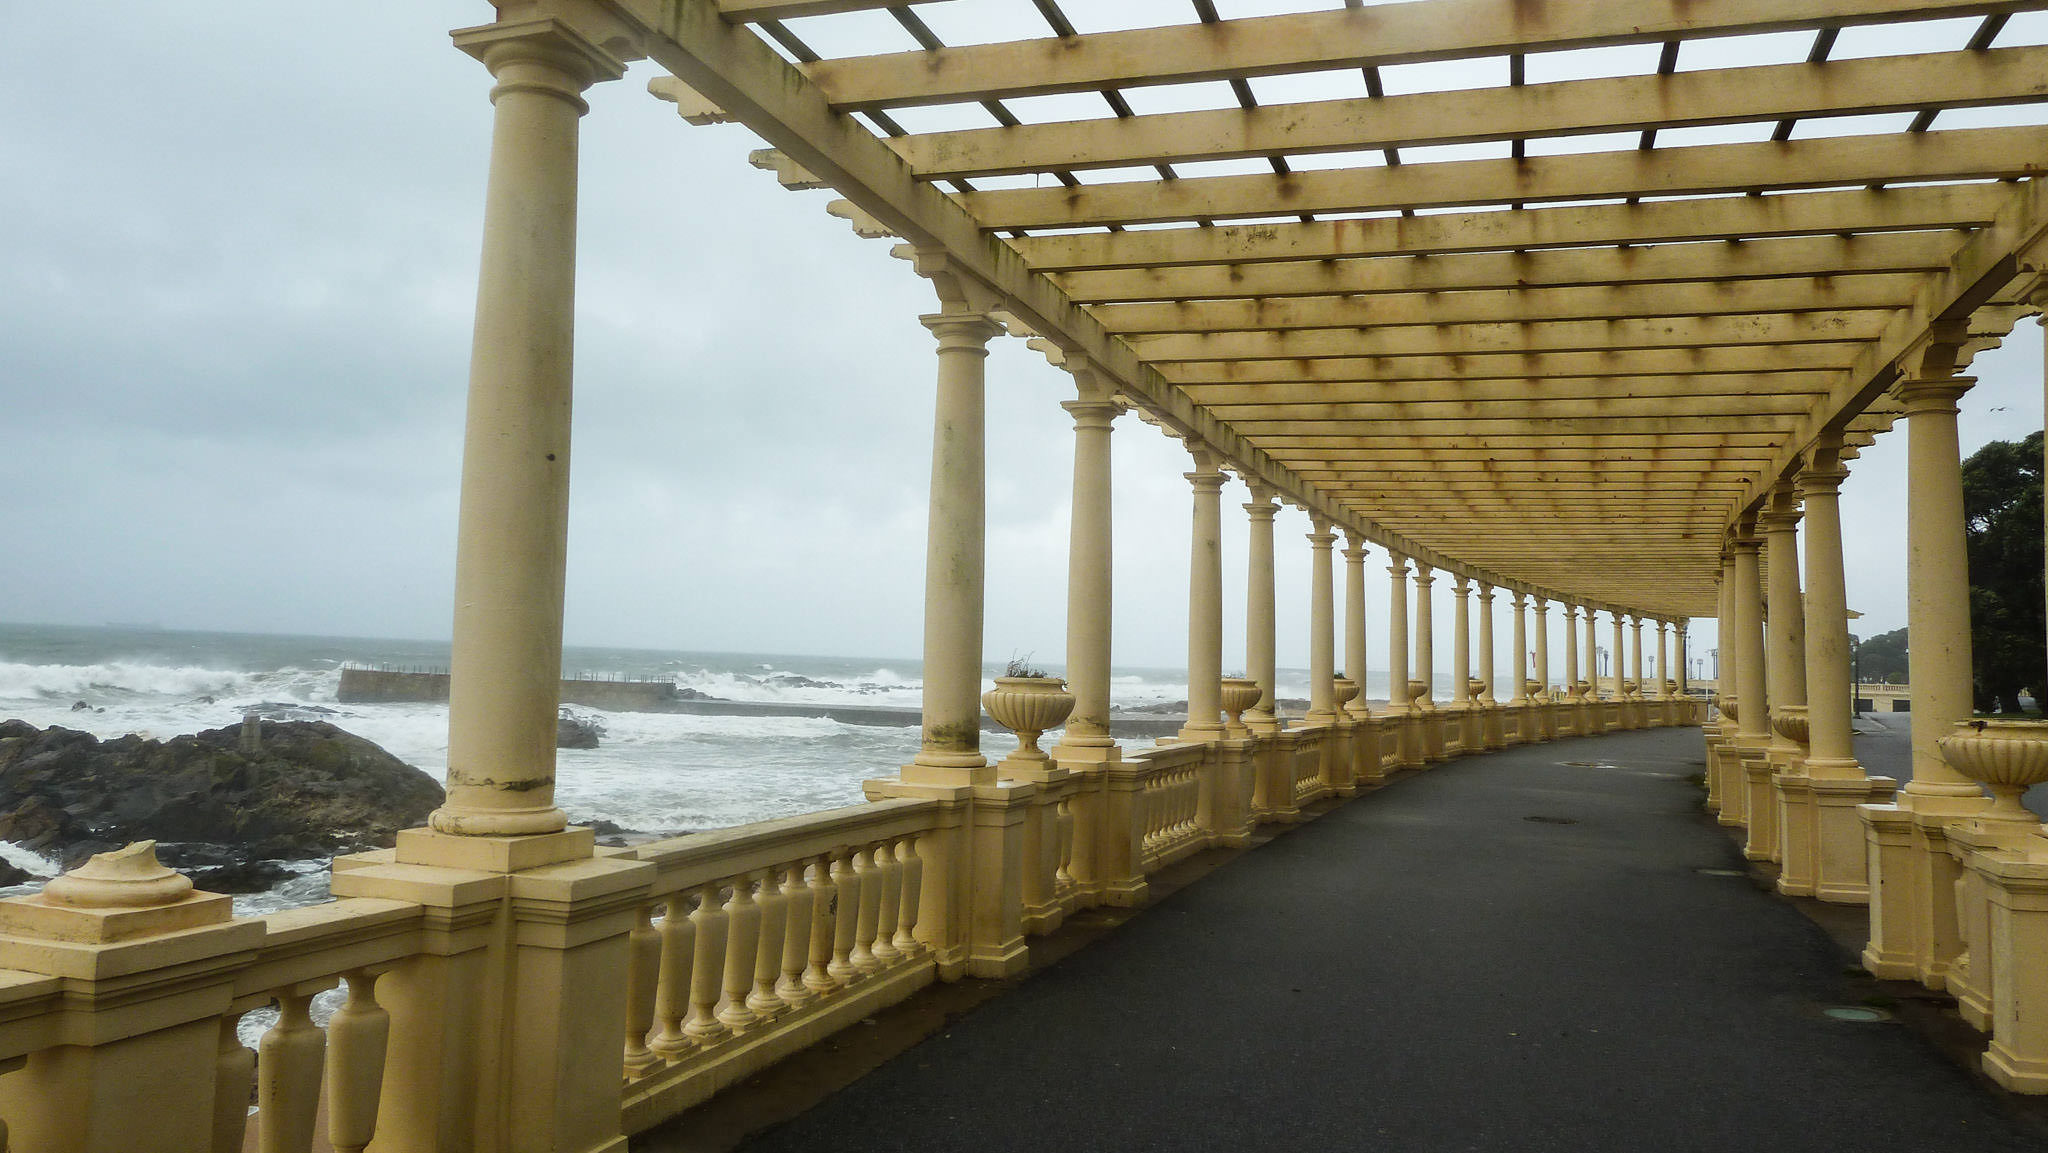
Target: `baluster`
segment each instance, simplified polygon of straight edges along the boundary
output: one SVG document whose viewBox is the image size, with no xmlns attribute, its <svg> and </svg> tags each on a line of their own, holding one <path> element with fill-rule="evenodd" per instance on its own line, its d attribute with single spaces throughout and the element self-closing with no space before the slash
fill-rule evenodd
<svg viewBox="0 0 2048 1153">
<path fill-rule="evenodd" d="M 1057 842 L 1057 855 L 1056 884 L 1059 891 L 1063 892 L 1075 884 L 1071 869 L 1075 831 L 1075 825 L 1070 796 L 1058 801 L 1056 812 Z"/>
<path fill-rule="evenodd" d="M 752 987 L 759 946 L 760 924 L 759 908 L 753 897 L 754 874 L 744 873 L 733 879 L 730 898 L 726 907 L 728 940 L 723 969 L 723 1000 L 718 1011 L 718 1019 L 736 1034 L 746 1031 L 760 1019 L 746 1003 Z"/>
<path fill-rule="evenodd" d="M 902 870 L 902 890 L 896 933 L 893 943 L 902 954 L 908 957 L 920 956 L 927 947 L 916 938 L 914 931 L 919 919 L 924 862 L 918 850 L 917 835 L 903 837 L 898 843 L 897 854 Z"/>
<path fill-rule="evenodd" d="M 834 853 L 831 870 L 836 892 L 836 907 L 831 959 L 828 966 L 829 973 L 843 984 L 853 984 L 865 974 L 850 960 L 856 938 L 861 897 L 861 880 L 854 867 L 855 852 Z"/>
<path fill-rule="evenodd" d="M 819 855 L 811 867 L 809 885 L 813 898 L 812 932 L 808 950 L 808 964 L 803 979 L 805 986 L 820 996 L 828 995 L 840 989 L 843 983 L 832 968 L 833 950 L 837 929 L 840 893 L 831 876 L 831 855 Z"/>
<path fill-rule="evenodd" d="M 241 1014 L 230 1014 L 220 1018 L 216 1066 L 212 1153 L 241 1153 L 245 1143 L 248 1112 L 254 1086 L 256 1055 L 240 1042 L 237 1030 Z M 0 1153 L 5 1153 L 5 1141 L 0 1139 Z"/>
<path fill-rule="evenodd" d="M 308 1010 L 313 993 L 288 988 L 274 994 L 279 1005 L 279 1021 L 260 1038 L 258 1068 L 258 1153 L 307 1153 L 314 1136 L 326 1035 L 312 1024 Z"/>
<path fill-rule="evenodd" d="M 686 913 L 684 893 L 675 893 L 667 899 L 664 917 L 659 929 L 661 941 L 661 963 L 655 999 L 656 1030 L 649 1042 L 650 1050 L 665 1061 L 678 1061 L 694 1043 L 682 1027 L 688 1014 L 690 990 L 693 982 L 695 926 Z"/>
<path fill-rule="evenodd" d="M 336 1153 L 361 1153 L 375 1136 L 390 1030 L 390 1014 L 375 999 L 376 976 L 360 969 L 346 973 L 347 999 L 329 1020 L 327 1031 L 326 1075 L 328 1099 L 328 1138 Z"/>
<path fill-rule="evenodd" d="M 720 998 L 727 942 L 726 917 L 720 900 L 721 884 L 713 880 L 699 890 L 697 907 L 690 917 L 695 927 L 695 946 L 691 980 L 689 1017 L 682 1031 L 699 1046 L 707 1048 L 726 1037 L 728 1030 L 715 1014 Z"/>
<path fill-rule="evenodd" d="M 888 967 L 903 957 L 893 943 L 900 907 L 901 869 L 893 854 L 891 838 L 878 843 L 871 851 L 877 871 L 878 911 L 874 938 L 870 947 L 872 954 L 881 967 Z"/>
<path fill-rule="evenodd" d="M 806 880 L 806 863 L 802 861 L 786 866 L 783 892 L 787 899 L 786 928 L 781 957 L 782 975 L 776 986 L 777 997 L 793 1009 L 801 1009 L 816 999 L 817 994 L 804 983 L 805 968 L 809 961 L 814 920 L 813 916 L 814 896 Z"/>
<path fill-rule="evenodd" d="M 880 873 L 872 857 L 874 851 L 870 848 L 854 852 L 851 861 L 860 895 L 853 947 L 849 954 L 849 962 L 865 977 L 878 973 L 882 966 L 872 949 L 878 930 L 880 891 Z"/>
<path fill-rule="evenodd" d="M 635 924 L 629 935 L 629 959 L 623 1064 L 626 1077 L 632 1080 L 646 1075 L 660 1060 L 648 1044 L 656 1012 L 657 983 L 662 960 L 662 938 L 652 924 L 652 906 L 641 906 L 636 911 Z"/>
<path fill-rule="evenodd" d="M 788 901 L 778 881 L 780 868 L 770 868 L 763 873 L 756 902 L 760 912 L 760 925 L 753 974 L 753 989 L 747 996 L 747 1004 L 763 1022 L 778 1015 L 788 1007 L 777 992 L 777 983 L 786 947 L 786 925 Z"/>
</svg>

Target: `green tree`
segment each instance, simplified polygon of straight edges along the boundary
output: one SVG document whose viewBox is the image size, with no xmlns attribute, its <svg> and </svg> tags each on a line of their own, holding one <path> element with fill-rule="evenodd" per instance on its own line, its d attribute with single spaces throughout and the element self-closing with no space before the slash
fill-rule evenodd
<svg viewBox="0 0 2048 1153">
<path fill-rule="evenodd" d="M 2039 700 L 2048 681 L 2048 612 L 2044 612 L 2043 571 L 2043 436 L 2038 431 L 2020 442 L 1990 441 L 1963 463 L 1963 481 L 1971 596 L 1974 698 L 1977 711 L 2017 712 L 2022 691 Z"/>
<path fill-rule="evenodd" d="M 1907 683 L 1909 675 L 1908 630 L 1901 628 L 1869 638 L 1855 645 L 1857 674 L 1864 683 L 1901 684 Z"/>
</svg>

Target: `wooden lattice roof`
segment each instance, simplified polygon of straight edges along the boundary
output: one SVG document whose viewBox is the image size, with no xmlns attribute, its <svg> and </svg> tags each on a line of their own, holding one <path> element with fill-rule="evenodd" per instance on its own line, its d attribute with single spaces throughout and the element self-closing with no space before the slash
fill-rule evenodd
<svg viewBox="0 0 2048 1153">
<path fill-rule="evenodd" d="M 1657 617 L 1712 615 L 1726 528 L 1758 504 L 1826 431 L 1864 444 L 1898 414 L 1885 390 L 1932 346 L 1962 362 L 2032 310 L 2021 297 L 2048 214 L 2036 176 L 2048 154 L 2048 0 L 1423 0 L 1393 4 L 1258 0 L 1256 16 L 1211 0 L 956 0 L 623 0 L 625 38 L 675 75 L 650 86 L 694 123 L 742 122 L 773 146 L 755 157 L 790 187 L 837 189 L 831 209 L 867 235 L 901 238 L 910 254 L 1070 362 L 1086 359 L 1152 420 L 1199 441 L 1301 505 L 1411 555 L 1506 586 Z"/>
</svg>

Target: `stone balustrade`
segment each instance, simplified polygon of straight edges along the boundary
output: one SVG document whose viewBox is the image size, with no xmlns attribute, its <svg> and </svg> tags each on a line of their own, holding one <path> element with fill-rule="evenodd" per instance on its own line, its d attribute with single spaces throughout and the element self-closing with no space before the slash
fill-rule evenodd
<svg viewBox="0 0 2048 1153">
<path fill-rule="evenodd" d="M 1077 908 L 1142 901 L 1148 877 L 1205 848 L 1244 844 L 1253 822 L 1300 820 L 1307 808 L 1404 769 L 1402 726 L 1340 713 L 1338 720 L 1257 734 L 1162 742 L 1073 773 L 1051 761 L 1030 775 L 937 798 L 879 796 L 866 804 L 541 863 L 513 861 L 504 873 L 409 861 L 417 846 L 336 859 L 336 901 L 260 917 L 227 917 L 225 898 L 185 892 L 164 909 L 71 910 L 54 934 L 42 898 L 0 900 L 0 1110 L 20 1148 L 63 1153 L 202 1149 L 297 1153 L 323 1142 L 335 1149 L 521 1148 L 490 1128 L 534 1112 L 586 1135 L 564 1147 L 609 1148 L 857 1021 L 1028 937 L 1053 931 Z M 1410 748 L 1457 747 L 1455 711 L 1410 714 Z M 1514 740 L 1541 740 L 1543 706 L 1488 705 Z M 492 969 L 504 948 L 512 958 L 546 958 L 540 969 Z M 241 1042 L 258 1012 L 271 1013 L 253 1052 Z M 1269 809 L 1253 804 L 1256 771 L 1268 771 Z"/>
</svg>

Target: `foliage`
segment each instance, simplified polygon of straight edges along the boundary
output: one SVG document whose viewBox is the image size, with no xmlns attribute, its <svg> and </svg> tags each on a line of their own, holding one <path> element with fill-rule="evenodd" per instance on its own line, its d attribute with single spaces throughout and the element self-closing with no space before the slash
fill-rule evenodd
<svg viewBox="0 0 2048 1153">
<path fill-rule="evenodd" d="M 1856 643 L 1852 635 L 1856 656 L 1856 674 L 1862 683 L 1905 684 L 1909 680 L 1908 645 L 1908 629 L 1900 628 Z"/>
<path fill-rule="evenodd" d="M 1045 670 L 1036 667 L 1030 662 L 1032 654 L 1028 653 L 1021 657 L 1012 657 L 1006 665 L 1002 675 L 1011 678 L 1027 678 L 1042 679 L 1050 676 Z"/>
<path fill-rule="evenodd" d="M 2038 431 L 2020 442 L 1992 441 L 1973 454 L 1962 467 L 1971 597 L 1971 637 L 1976 711 L 2018 712 L 2021 692 L 2040 698 L 2048 673 L 2048 612 L 2044 612 L 2043 565 L 2043 436 Z"/>
</svg>

